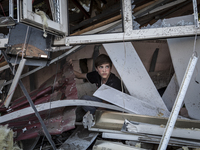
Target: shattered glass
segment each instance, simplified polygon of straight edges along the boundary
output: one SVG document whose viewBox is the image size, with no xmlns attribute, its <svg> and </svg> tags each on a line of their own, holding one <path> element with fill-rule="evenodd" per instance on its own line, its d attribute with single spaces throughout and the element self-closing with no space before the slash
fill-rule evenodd
<svg viewBox="0 0 200 150">
<path fill-rule="evenodd" d="M 178 21 L 177 22 L 169 23 L 171 20 L 169 19 L 162 19 L 164 20 L 159 19 L 157 22 L 152 25 L 148 24 L 147 26 L 140 28 L 142 29 L 155 28 L 170 27 L 179 26 L 183 26 L 194 25 L 194 23 L 190 21 L 181 20 L 177 19 Z"/>
</svg>

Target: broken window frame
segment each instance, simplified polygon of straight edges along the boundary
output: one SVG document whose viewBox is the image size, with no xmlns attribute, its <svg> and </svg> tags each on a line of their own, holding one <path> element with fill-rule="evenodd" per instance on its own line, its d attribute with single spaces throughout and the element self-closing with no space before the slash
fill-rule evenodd
<svg viewBox="0 0 200 150">
<path fill-rule="evenodd" d="M 123 2 L 122 0 L 123 16 L 123 22 L 124 32 L 120 33 L 115 33 L 101 34 L 91 35 L 71 36 L 66 37 L 66 41 L 65 42 L 66 46 L 80 44 L 104 43 L 113 42 L 120 42 L 136 40 L 137 40 L 160 39 L 174 37 L 178 37 L 193 36 L 200 33 L 198 17 L 197 5 L 196 0 L 193 0 L 194 17 L 194 21 L 195 25 L 178 26 L 170 27 L 157 28 L 143 29 L 133 30 L 132 17 L 131 0 L 124 0 Z"/>
<path fill-rule="evenodd" d="M 47 19 L 48 28 L 46 30 L 51 33 L 59 36 L 63 36 L 68 35 L 68 18 L 69 17 L 65 17 L 66 15 L 68 16 L 68 12 L 67 10 L 68 6 L 67 5 L 67 1 L 59 0 L 58 1 L 58 3 L 60 11 L 58 11 L 60 20 L 60 22 L 56 22 L 49 19 Z M 30 0 L 22 0 L 20 6 L 21 6 L 20 21 L 21 22 L 29 25 L 32 26 L 42 29 L 43 27 L 43 22 L 41 16 L 40 16 L 33 12 L 32 7 L 32 1 Z"/>
</svg>

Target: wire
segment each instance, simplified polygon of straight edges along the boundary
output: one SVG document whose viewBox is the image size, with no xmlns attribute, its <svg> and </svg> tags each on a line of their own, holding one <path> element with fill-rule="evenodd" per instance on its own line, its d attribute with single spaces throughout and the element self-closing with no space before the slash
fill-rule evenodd
<svg viewBox="0 0 200 150">
<path fill-rule="evenodd" d="M 1 3 L 0 4 L 1 8 L 4 14 L 4 16 L 6 16 Z"/>
</svg>

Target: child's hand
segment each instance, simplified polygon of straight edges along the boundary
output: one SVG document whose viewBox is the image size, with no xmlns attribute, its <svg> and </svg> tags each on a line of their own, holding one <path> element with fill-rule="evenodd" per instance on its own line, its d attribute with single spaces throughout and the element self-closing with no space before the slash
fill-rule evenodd
<svg viewBox="0 0 200 150">
<path fill-rule="evenodd" d="M 73 66 L 73 63 L 71 58 L 69 61 L 68 59 L 68 63 L 72 66 Z"/>
</svg>

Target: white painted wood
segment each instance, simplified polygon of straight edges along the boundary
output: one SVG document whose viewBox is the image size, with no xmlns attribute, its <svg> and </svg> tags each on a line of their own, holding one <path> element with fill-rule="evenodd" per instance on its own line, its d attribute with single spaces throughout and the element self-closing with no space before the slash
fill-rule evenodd
<svg viewBox="0 0 200 150">
<path fill-rule="evenodd" d="M 162 97 L 163 100 L 165 104 L 169 111 L 171 111 L 175 101 L 176 97 L 178 93 L 179 87 L 176 77 L 175 73 L 172 78 L 171 79 L 171 80 L 166 89 Z"/>
<path fill-rule="evenodd" d="M 123 43 L 119 43 L 103 44 L 103 45 L 105 49 L 112 61 L 119 74 L 128 90 L 131 95 L 153 106 L 167 110 L 167 108 L 164 103 L 157 90 L 139 57 L 133 46 L 130 42 L 125 42 Z"/>
<path fill-rule="evenodd" d="M 136 114 L 152 116 L 169 117 L 169 112 L 159 108 L 154 105 L 152 105 L 149 103 L 142 101 L 137 98 L 124 93 L 111 87 L 104 84 L 93 94 L 94 96 L 109 102 L 114 104 L 125 109 L 130 111 Z"/>
<path fill-rule="evenodd" d="M 75 100 L 60 100 L 46 103 L 40 104 L 35 106 L 38 112 L 46 110 L 51 109 L 62 107 L 69 106 L 92 106 L 99 107 L 121 111 L 129 112 L 130 114 L 130 111 L 127 111 L 121 108 L 112 105 L 99 102 L 95 102 L 86 100 L 79 100 L 73 99 Z M 10 113 L 6 115 L 0 116 L 0 123 L 6 122 L 21 117 L 35 113 L 32 107 L 27 107 L 29 108 L 26 108 Z"/>
<path fill-rule="evenodd" d="M 179 38 L 167 39 L 173 64 L 179 86 L 180 86 L 181 83 L 186 69 L 190 58 L 192 56 L 194 45 L 194 41 L 195 37 L 189 37 L 185 38 Z M 200 119 L 200 114 L 199 116 L 200 108 L 200 83 L 200 76 L 199 72 L 200 68 L 200 64 L 199 59 L 197 63 L 197 64 L 188 88 L 186 95 L 184 99 L 184 102 L 188 111 L 189 116 L 192 118 L 196 119 Z M 200 39 L 197 39 L 200 37 L 197 37 L 196 45 L 196 49 L 198 56 L 200 53 Z"/>
</svg>

